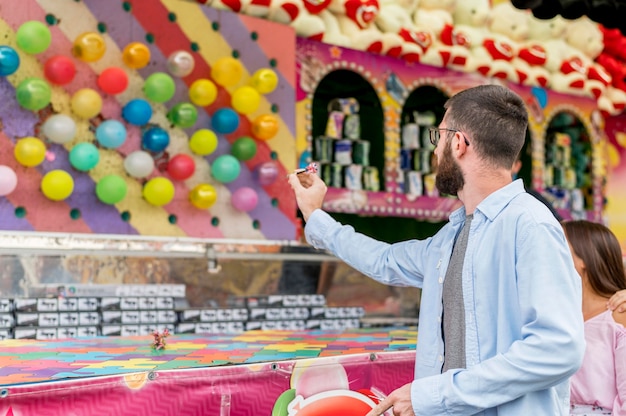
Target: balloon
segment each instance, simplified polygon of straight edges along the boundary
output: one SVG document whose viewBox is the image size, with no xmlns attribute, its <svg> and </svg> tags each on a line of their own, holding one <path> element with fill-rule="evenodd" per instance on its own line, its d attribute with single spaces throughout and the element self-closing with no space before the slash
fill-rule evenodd
<svg viewBox="0 0 626 416">
<path fill-rule="evenodd" d="M 197 122 L 198 112 L 196 107 L 190 103 L 178 103 L 167 113 L 167 117 L 170 122 L 174 125 L 181 128 L 187 128 L 191 127 Z"/>
<path fill-rule="evenodd" d="M 121 201 L 125 198 L 127 191 L 127 184 L 123 178 L 115 174 L 111 174 L 103 177 L 97 182 L 95 190 L 98 198 L 103 203 L 112 205 Z"/>
<path fill-rule="evenodd" d="M 49 104 L 51 99 L 51 90 L 49 85 L 46 81 L 39 78 L 27 78 L 20 83 L 16 89 L 16 98 L 18 102 L 23 108 L 34 111 L 41 110 Z"/>
<path fill-rule="evenodd" d="M 74 120 L 70 116 L 63 114 L 54 114 L 45 120 L 42 126 L 42 132 L 45 137 L 52 142 L 59 144 L 63 144 L 71 141 L 76 136 L 76 125 Z"/>
<path fill-rule="evenodd" d="M 239 116 L 236 112 L 229 108 L 221 108 L 216 111 L 213 115 L 211 122 L 213 128 L 217 133 L 228 134 L 234 132 L 238 128 L 240 120 L 239 121 Z"/>
<path fill-rule="evenodd" d="M 211 81 L 207 79 L 199 79 L 194 81 L 189 88 L 189 95 L 190 101 L 194 104 L 202 107 L 207 106 L 213 103 L 217 97 L 218 92 L 215 84 Z"/>
<path fill-rule="evenodd" d="M 189 193 L 189 197 L 190 201 L 196 208 L 201 209 L 207 209 L 212 206 L 215 202 L 217 198 L 217 194 L 215 188 L 209 184 L 199 184 L 194 187 Z"/>
<path fill-rule="evenodd" d="M 116 120 L 104 120 L 96 129 L 95 136 L 99 143 L 106 148 L 116 148 L 122 145 L 126 141 L 127 132 L 124 124 Z"/>
<path fill-rule="evenodd" d="M 45 24 L 38 21 L 29 21 L 22 24 L 18 29 L 16 33 L 16 40 L 17 46 L 25 52 L 31 54 L 37 54 L 46 50 L 49 46 L 51 42 L 51 34 L 49 29 Z"/>
<path fill-rule="evenodd" d="M 82 88 L 75 92 L 72 97 L 70 103 L 74 114 L 84 119 L 89 119 L 98 115 L 102 108 L 102 98 L 98 92 L 90 88 Z"/>
<path fill-rule="evenodd" d="M 13 74 L 18 68 L 20 64 L 20 59 L 18 53 L 12 48 L 8 46 L 4 45 L 0 45 L 0 76 L 7 76 Z"/>
<path fill-rule="evenodd" d="M 254 73 L 252 77 L 251 82 L 252 87 L 256 89 L 259 93 L 264 94 L 270 93 L 275 90 L 278 84 L 278 77 L 276 73 L 271 69 L 267 68 L 263 68 L 258 70 Z"/>
<path fill-rule="evenodd" d="M 231 98 L 231 104 L 234 109 L 240 113 L 245 114 L 249 114 L 257 110 L 260 104 L 261 98 L 259 92 L 255 89 L 249 86 L 242 86 L 236 90 L 233 94 Z"/>
<path fill-rule="evenodd" d="M 98 87 L 105 93 L 113 95 L 118 94 L 126 90 L 128 83 L 128 77 L 126 73 L 123 69 L 116 67 L 109 67 L 102 71 L 102 73 L 98 76 L 97 83 Z"/>
<path fill-rule="evenodd" d="M 279 124 L 277 118 L 273 115 L 267 114 L 259 116 L 253 121 L 252 126 L 252 133 L 255 138 L 263 140 L 267 140 L 273 138 L 277 133 L 279 128 Z"/>
<path fill-rule="evenodd" d="M 192 152 L 198 155 L 203 156 L 210 154 L 216 150 L 218 143 L 218 139 L 216 134 L 212 131 L 208 129 L 200 129 L 193 133 L 189 141 L 189 146 Z"/>
<path fill-rule="evenodd" d="M 33 167 L 42 163 L 45 157 L 46 151 L 46 146 L 41 140 L 35 137 L 26 137 L 17 141 L 17 142 L 14 148 L 14 157 L 20 164 L 26 167 Z"/>
<path fill-rule="evenodd" d="M 152 109 L 150 105 L 146 100 L 140 99 L 133 99 L 126 104 L 123 108 L 122 113 L 123 118 L 129 123 L 138 126 L 142 126 L 148 123 L 152 116 Z"/>
<path fill-rule="evenodd" d="M 211 76 L 216 83 L 222 86 L 228 87 L 237 84 L 243 75 L 244 69 L 240 61 L 232 57 L 222 57 L 217 60 L 211 69 Z"/>
<path fill-rule="evenodd" d="M 243 187 L 238 189 L 233 193 L 231 198 L 231 202 L 234 208 L 238 210 L 243 212 L 247 212 L 253 210 L 257 206 L 258 200 L 258 196 L 255 190 L 249 187 Z"/>
<path fill-rule="evenodd" d="M 98 148 L 94 144 L 87 142 L 84 142 L 74 145 L 69 154 L 69 160 L 71 165 L 77 170 L 84 172 L 91 170 L 97 165 L 100 159 Z"/>
<path fill-rule="evenodd" d="M 162 151 L 166 149 L 170 142 L 169 133 L 165 130 L 159 127 L 151 127 L 143 132 L 142 139 L 142 144 L 144 148 L 152 152 L 157 153 Z"/>
<path fill-rule="evenodd" d="M 72 49 L 73 56 L 85 62 L 95 62 L 102 58 L 106 50 L 106 44 L 104 39 L 100 34 L 93 32 L 84 32 L 75 39 Z"/>
<path fill-rule="evenodd" d="M 185 180 L 189 178 L 194 174 L 195 168 L 195 162 L 193 158 L 188 155 L 184 154 L 177 154 L 170 159 L 167 166 L 167 170 L 172 179 L 177 180 Z"/>
<path fill-rule="evenodd" d="M 194 69 L 195 63 L 193 56 L 188 52 L 183 50 L 179 50 L 172 53 L 168 57 L 166 65 L 169 72 L 173 75 L 181 78 L 186 76 L 190 74 Z"/>
<path fill-rule="evenodd" d="M 123 50 L 122 55 L 122 59 L 125 64 L 130 68 L 135 69 L 139 69 L 145 67 L 149 63 L 150 59 L 150 51 L 147 46 L 141 43 L 137 42 L 132 42 L 127 45 Z"/>
<path fill-rule="evenodd" d="M 232 155 L 236 157 L 239 161 L 246 161 L 254 157 L 257 151 L 257 145 L 255 141 L 249 137 L 245 136 L 236 140 L 233 144 L 231 150 Z"/>
<path fill-rule="evenodd" d="M 278 166 L 275 161 L 269 161 L 261 164 L 254 170 L 254 175 L 261 186 L 267 186 L 273 184 L 276 180 L 278 176 L 279 172 Z"/>
<path fill-rule="evenodd" d="M 17 176 L 14 170 L 9 167 L 4 165 L 0 165 L 0 196 L 4 196 L 8 195 L 16 189 L 17 185 Z"/>
<path fill-rule="evenodd" d="M 241 167 L 239 162 L 234 156 L 230 155 L 221 155 L 215 159 L 212 165 L 211 170 L 212 176 L 218 181 L 224 183 L 228 183 L 233 181 L 239 176 Z"/>
<path fill-rule="evenodd" d="M 49 58 L 44 65 L 44 73 L 46 78 L 52 83 L 58 85 L 65 85 L 72 81 L 76 72 L 76 68 L 74 63 L 70 58 L 60 55 Z"/>
<path fill-rule="evenodd" d="M 160 206 L 170 203 L 173 198 L 175 193 L 175 187 L 169 179 L 161 177 L 157 177 L 149 180 L 143 187 L 143 196 L 151 205 Z"/>
<path fill-rule="evenodd" d="M 72 176 L 64 170 L 52 170 L 44 175 L 41 182 L 41 190 L 48 199 L 55 201 L 64 200 L 72 194 L 74 187 L 74 182 Z"/>
<path fill-rule="evenodd" d="M 174 95 L 176 87 L 173 79 L 168 74 L 161 72 L 156 72 L 147 77 L 144 83 L 143 90 L 147 98 L 152 101 L 159 103 L 165 102 L 171 99 Z"/>
<path fill-rule="evenodd" d="M 140 150 L 133 152 L 126 156 L 124 163 L 124 167 L 127 173 L 131 176 L 138 178 L 144 178 L 150 175 L 154 171 L 155 165 L 154 159 L 152 157 L 148 152 Z"/>
</svg>

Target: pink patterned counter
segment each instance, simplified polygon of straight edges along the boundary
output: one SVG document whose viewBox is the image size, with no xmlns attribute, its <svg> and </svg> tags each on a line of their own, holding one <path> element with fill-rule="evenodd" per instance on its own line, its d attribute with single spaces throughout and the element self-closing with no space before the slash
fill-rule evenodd
<svg viewBox="0 0 626 416">
<path fill-rule="evenodd" d="M 204 415 L 237 416 L 249 415 L 300 416 L 364 415 L 375 403 L 378 398 L 411 381 L 413 374 L 417 333 L 413 330 L 396 329 L 388 330 L 362 329 L 342 332 L 316 331 L 254 331 L 232 335 L 174 335 L 170 337 L 165 350 L 156 351 L 151 348 L 152 337 L 115 337 L 48 341 L 10 340 L 0 342 L 0 415 L 12 416 L 25 415 Z"/>
</svg>

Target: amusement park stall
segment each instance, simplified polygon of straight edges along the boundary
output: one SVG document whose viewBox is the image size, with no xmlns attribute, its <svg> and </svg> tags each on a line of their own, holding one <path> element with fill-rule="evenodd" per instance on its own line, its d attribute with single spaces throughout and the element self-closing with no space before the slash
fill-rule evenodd
<svg viewBox="0 0 626 416">
<path fill-rule="evenodd" d="M 48 414 L 146 414 L 294 415 L 363 414 L 384 396 L 413 378 L 419 291 L 400 292 L 371 282 L 345 265 L 338 264 L 331 290 L 294 298 L 271 298 L 278 289 L 285 246 L 299 246 L 302 225 L 285 174 L 313 163 L 330 188 L 324 209 L 374 233 L 388 227 L 385 219 L 399 220 L 398 235 L 418 224 L 423 233 L 443 223 L 460 202 L 435 190 L 433 150 L 427 138 L 428 127 L 440 123 L 446 98 L 467 87 L 492 82 L 504 83 L 524 98 L 531 117 L 520 175 L 528 186 L 542 192 L 565 218 L 603 219 L 606 201 L 607 147 L 603 121 L 593 100 L 335 46 L 297 37 L 291 27 L 186 1 L 8 0 L 0 20 L 1 46 L 0 163 L 3 175 L 0 184 L 0 272 L 0 412 L 7 415 Z M 366 314 L 411 318 L 409 328 L 366 326 Z M 322 252 L 302 255 L 304 261 L 337 261 Z"/>
</svg>

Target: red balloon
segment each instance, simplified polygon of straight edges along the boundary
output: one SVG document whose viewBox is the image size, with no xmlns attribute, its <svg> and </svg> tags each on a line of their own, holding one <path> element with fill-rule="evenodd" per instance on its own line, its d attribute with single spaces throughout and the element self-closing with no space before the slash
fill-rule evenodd
<svg viewBox="0 0 626 416">
<path fill-rule="evenodd" d="M 193 158 L 185 154 L 179 154 L 172 157 L 169 161 L 167 166 L 167 170 L 172 179 L 177 180 L 183 180 L 187 179 L 192 176 L 195 171 L 195 162 Z"/>
<path fill-rule="evenodd" d="M 66 56 L 58 55 L 57 56 L 53 56 L 46 61 L 44 65 L 44 74 L 48 81 L 57 85 L 64 85 L 72 81 L 76 72 L 74 61 Z"/>
<path fill-rule="evenodd" d="M 106 93 L 114 95 L 123 92 L 127 88 L 128 84 L 128 77 L 125 71 L 120 68 L 116 67 L 109 67 L 102 71 L 97 80 L 97 84 L 102 91 Z"/>
</svg>

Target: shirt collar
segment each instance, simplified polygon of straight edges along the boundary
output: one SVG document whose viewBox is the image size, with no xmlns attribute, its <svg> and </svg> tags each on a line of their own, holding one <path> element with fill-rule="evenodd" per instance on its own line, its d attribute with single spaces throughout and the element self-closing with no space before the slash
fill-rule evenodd
<svg viewBox="0 0 626 416">
<path fill-rule="evenodd" d="M 483 215 L 491 221 L 493 221 L 512 199 L 521 193 L 525 192 L 524 184 L 522 179 L 518 179 L 500 189 L 499 189 L 491 194 L 478 205 L 476 211 L 483 213 Z M 463 206 L 451 213 L 449 220 L 454 225 L 460 224 L 464 221 L 466 216 L 465 207 Z"/>
</svg>

